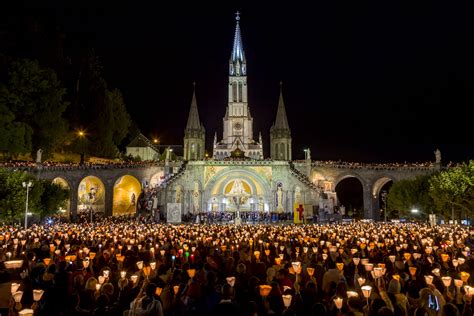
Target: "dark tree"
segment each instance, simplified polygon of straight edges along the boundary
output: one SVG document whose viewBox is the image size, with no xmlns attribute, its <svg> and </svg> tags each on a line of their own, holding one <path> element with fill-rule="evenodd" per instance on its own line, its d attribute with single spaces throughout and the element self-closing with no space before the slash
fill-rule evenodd
<svg viewBox="0 0 474 316">
<path fill-rule="evenodd" d="M 11 137 L 19 137 L 20 141 L 18 145 L 2 141 L 7 150 L 13 154 L 24 152 L 28 150 L 33 154 L 41 147 L 45 159 L 64 142 L 68 127 L 67 121 L 62 116 L 68 105 L 64 98 L 66 91 L 61 85 L 54 72 L 50 69 L 41 67 L 38 62 L 26 59 L 21 59 L 10 62 L 6 83 L 1 86 L 0 111 L 5 114 L 0 121 L 0 128 L 8 135 L 8 139 L 16 139 Z"/>
</svg>

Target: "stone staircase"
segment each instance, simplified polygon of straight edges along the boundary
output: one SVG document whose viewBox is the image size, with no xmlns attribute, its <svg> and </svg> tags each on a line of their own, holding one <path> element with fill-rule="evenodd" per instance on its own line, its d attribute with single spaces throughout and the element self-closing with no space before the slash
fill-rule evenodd
<svg viewBox="0 0 474 316">
<path fill-rule="evenodd" d="M 182 163 L 177 173 L 174 174 L 169 178 L 164 181 L 163 182 L 160 186 L 160 189 L 162 189 L 170 185 L 182 176 L 185 172 L 187 164 L 186 160 L 185 162 Z"/>
<path fill-rule="evenodd" d="M 321 191 L 319 190 L 321 189 L 312 182 L 310 180 L 306 175 L 302 173 L 294 166 L 293 162 L 290 161 L 289 164 L 290 169 L 290 173 L 294 176 L 301 182 L 315 191 L 317 192 Z"/>
</svg>

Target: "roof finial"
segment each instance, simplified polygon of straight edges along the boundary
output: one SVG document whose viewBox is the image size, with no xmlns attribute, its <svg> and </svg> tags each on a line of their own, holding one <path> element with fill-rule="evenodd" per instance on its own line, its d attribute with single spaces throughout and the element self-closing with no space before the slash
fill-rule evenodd
<svg viewBox="0 0 474 316">
<path fill-rule="evenodd" d="M 238 11 L 234 14 L 236 14 L 236 19 L 235 17 L 236 21 L 238 21 L 240 20 L 240 12 Z"/>
<path fill-rule="evenodd" d="M 284 82 L 280 81 L 280 87 L 282 87 L 283 83 Z"/>
<path fill-rule="evenodd" d="M 193 88 L 194 87 L 196 86 L 196 82 L 194 80 L 192 84 L 193 84 Z"/>
</svg>

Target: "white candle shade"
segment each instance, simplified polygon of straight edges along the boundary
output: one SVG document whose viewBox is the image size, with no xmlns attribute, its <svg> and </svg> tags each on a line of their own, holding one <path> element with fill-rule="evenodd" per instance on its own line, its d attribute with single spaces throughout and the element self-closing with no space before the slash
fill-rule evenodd
<svg viewBox="0 0 474 316">
<path fill-rule="evenodd" d="M 292 299 L 292 295 L 282 295 L 283 302 L 285 307 L 288 308 L 291 304 Z"/>
<path fill-rule="evenodd" d="M 232 276 L 233 277 L 227 277 L 226 280 L 228 284 L 232 287 L 234 287 L 236 278 Z"/>
<path fill-rule="evenodd" d="M 362 292 L 365 298 L 369 298 L 371 294 L 372 288 L 370 285 L 365 285 L 361 287 Z"/>
<path fill-rule="evenodd" d="M 23 291 L 18 291 L 14 293 L 13 296 L 14 300 L 16 303 L 20 303 L 23 295 Z"/>
<path fill-rule="evenodd" d="M 18 314 L 22 316 L 33 316 L 34 314 L 34 310 L 32 309 L 24 309 L 18 312 Z"/>
<path fill-rule="evenodd" d="M 33 297 L 34 301 L 39 302 L 37 301 L 41 300 L 43 293 L 44 295 L 44 290 L 38 289 L 37 290 L 33 290 Z"/>
<path fill-rule="evenodd" d="M 443 283 L 445 287 L 449 287 L 451 285 L 452 279 L 452 278 L 448 276 L 445 276 L 441 278 Z"/>
<path fill-rule="evenodd" d="M 431 285 L 433 280 L 433 276 L 429 275 L 425 275 L 425 281 L 427 285 Z"/>
<path fill-rule="evenodd" d="M 20 286 L 20 284 L 18 283 L 11 283 L 11 292 L 12 296 L 15 292 L 17 292 Z"/>
</svg>

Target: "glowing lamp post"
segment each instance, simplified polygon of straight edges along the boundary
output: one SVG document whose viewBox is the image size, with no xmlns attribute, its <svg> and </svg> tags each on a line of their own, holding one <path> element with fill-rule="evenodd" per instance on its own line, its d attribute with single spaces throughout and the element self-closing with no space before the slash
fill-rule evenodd
<svg viewBox="0 0 474 316">
<path fill-rule="evenodd" d="M 29 194 L 29 190 L 33 185 L 34 184 L 30 181 L 26 182 L 22 182 L 22 185 L 25 189 L 26 187 L 26 198 L 25 211 L 24 228 L 27 229 L 28 213 L 28 206 Z"/>
</svg>

